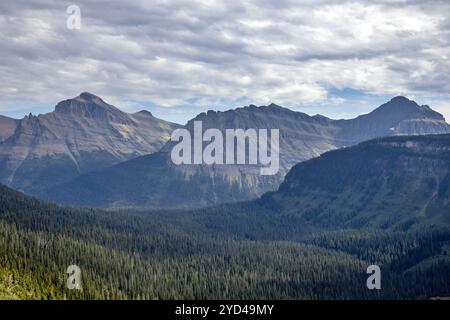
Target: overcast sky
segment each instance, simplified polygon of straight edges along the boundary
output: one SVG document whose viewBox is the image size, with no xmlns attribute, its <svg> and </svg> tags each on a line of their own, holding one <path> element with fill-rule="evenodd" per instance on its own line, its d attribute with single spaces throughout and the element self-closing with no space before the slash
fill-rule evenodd
<svg viewBox="0 0 450 320">
<path fill-rule="evenodd" d="M 251 104 L 262 105 L 272 102 L 311 114 L 320 113 L 333 118 L 349 118 L 371 110 L 396 95 L 404 95 L 422 104 L 428 104 L 450 120 L 450 0 L 444 0 L 383 0 L 351 1 L 333 0 L 183 1 L 119 1 L 101 0 L 91 1 L 12 0 L 0 2 L 0 114 L 18 117 L 30 112 L 36 114 L 51 111 L 58 101 L 76 96 L 81 92 L 88 91 L 126 111 L 150 110 L 158 117 L 182 123 L 201 111 L 212 109 L 223 110 Z M 81 13 L 81 29 L 67 29 L 67 7 L 73 4 L 79 6 Z"/>
</svg>

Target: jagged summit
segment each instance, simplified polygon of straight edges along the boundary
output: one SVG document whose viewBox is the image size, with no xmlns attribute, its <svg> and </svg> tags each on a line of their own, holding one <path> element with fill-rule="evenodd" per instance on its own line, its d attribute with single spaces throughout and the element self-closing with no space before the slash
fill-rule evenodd
<svg viewBox="0 0 450 320">
<path fill-rule="evenodd" d="M 137 115 L 140 115 L 153 117 L 153 115 L 150 111 L 146 110 L 143 110 L 139 111 L 133 114 Z"/>
<path fill-rule="evenodd" d="M 103 102 L 104 103 L 102 99 L 99 97 L 91 93 L 87 92 L 83 92 L 75 99 L 81 99 L 85 101 L 90 101 L 99 100 Z"/>
<path fill-rule="evenodd" d="M 55 112 L 60 113 L 77 115 L 85 117 L 104 117 L 108 115 L 110 116 L 112 115 L 121 118 L 126 117 L 127 114 L 114 106 L 107 103 L 101 98 L 94 94 L 87 92 L 83 92 L 76 97 L 62 101 L 57 104 L 55 108 Z M 147 110 L 143 110 L 136 112 L 132 115 L 148 117 L 153 117 L 151 112 Z"/>
<path fill-rule="evenodd" d="M 278 128 L 285 125 L 285 119 L 289 119 L 293 121 L 292 126 L 296 126 L 295 120 L 302 120 L 311 117 L 301 112 L 295 111 L 272 103 L 268 105 L 258 106 L 251 104 L 247 106 L 221 111 L 209 110 L 206 112 L 199 113 L 196 117 L 188 121 L 186 126 L 191 129 L 194 121 L 201 121 L 204 123 L 204 127 L 217 128 L 267 128 Z"/>
<path fill-rule="evenodd" d="M 391 102 L 409 102 L 413 101 L 404 96 L 397 96 L 393 97 L 390 101 Z"/>
<path fill-rule="evenodd" d="M 419 105 L 414 101 L 407 98 L 403 96 L 396 96 L 386 103 L 382 105 L 370 114 L 383 113 L 388 116 L 395 117 L 401 117 L 408 116 L 412 118 L 429 118 L 437 120 L 444 120 L 443 116 L 426 105 Z"/>
<path fill-rule="evenodd" d="M 119 109 L 105 102 L 99 97 L 93 94 L 87 92 L 83 92 L 78 96 L 74 98 L 65 100 L 58 103 L 55 108 L 55 112 L 59 113 L 72 114 L 84 117 L 89 117 L 94 118 L 105 117 L 109 113 L 119 115 L 124 113 Z"/>
<path fill-rule="evenodd" d="M 414 101 L 407 98 L 403 96 L 396 96 L 389 101 L 385 103 L 378 108 L 373 111 L 388 109 L 388 108 L 392 109 L 394 108 L 398 109 L 402 108 L 406 110 L 411 109 L 417 109 L 421 107 Z"/>
</svg>

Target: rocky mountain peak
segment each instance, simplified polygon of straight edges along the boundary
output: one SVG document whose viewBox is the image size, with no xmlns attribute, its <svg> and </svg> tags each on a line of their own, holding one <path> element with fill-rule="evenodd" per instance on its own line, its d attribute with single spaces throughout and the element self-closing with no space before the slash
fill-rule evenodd
<svg viewBox="0 0 450 320">
<path fill-rule="evenodd" d="M 404 96 L 395 96 L 397 97 L 393 97 L 390 101 L 390 102 L 405 103 L 415 102 L 411 100 Z"/>
<path fill-rule="evenodd" d="M 270 108 L 282 108 L 282 107 L 274 103 L 271 103 L 267 106 Z"/>
<path fill-rule="evenodd" d="M 87 92 L 83 92 L 77 97 L 59 102 L 55 107 L 55 111 L 37 116 L 31 114 L 20 120 L 11 119 L 4 117 L 0 119 L 0 164 L 0 181 L 33 194 L 44 187 L 64 182 L 83 173 L 115 164 L 126 160 L 158 151 L 168 140 L 172 131 L 178 125 L 152 117 L 150 113 L 143 111 L 137 114 L 128 114 L 105 102 L 99 97 Z"/>
<path fill-rule="evenodd" d="M 150 111 L 146 110 L 142 110 L 140 111 L 135 113 L 135 115 L 139 115 L 144 116 L 153 117 L 152 113 Z"/>
<path fill-rule="evenodd" d="M 95 118 L 97 119 L 106 118 L 111 115 L 120 116 L 124 113 L 113 106 L 106 103 L 99 97 L 93 94 L 87 92 L 83 92 L 78 96 L 74 98 L 62 101 L 57 104 L 55 108 L 55 112 L 59 114 L 69 114 L 81 117 Z"/>
<path fill-rule="evenodd" d="M 90 102 L 96 101 L 100 101 L 104 103 L 102 99 L 99 97 L 95 95 L 88 92 L 83 92 L 76 98 L 86 101 L 92 101 Z"/>
<path fill-rule="evenodd" d="M 444 120 L 444 117 L 439 113 L 433 110 L 429 107 L 425 105 L 421 106 L 414 101 L 402 96 L 398 96 L 393 98 L 388 102 L 382 105 L 371 113 L 374 114 L 382 114 L 388 117 L 417 119 L 426 118 L 437 120 Z"/>
</svg>

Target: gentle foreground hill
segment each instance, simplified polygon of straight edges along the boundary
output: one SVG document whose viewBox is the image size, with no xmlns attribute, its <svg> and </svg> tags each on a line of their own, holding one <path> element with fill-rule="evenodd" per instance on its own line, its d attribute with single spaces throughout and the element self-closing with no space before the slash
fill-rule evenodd
<svg viewBox="0 0 450 320">
<path fill-rule="evenodd" d="M 32 194 L 37 193 L 45 188 L 65 182 L 83 173 L 115 164 L 129 159 L 158 151 L 169 139 L 172 131 L 177 125 L 155 118 L 148 111 L 143 111 L 132 114 L 125 113 L 96 96 L 89 93 L 83 93 L 78 97 L 60 102 L 56 106 L 54 111 L 43 115 L 30 115 L 20 120 L 5 118 L 0 118 L 0 182 Z"/>
<path fill-rule="evenodd" d="M 224 133 L 226 129 L 280 129 L 280 169 L 277 175 L 263 177 L 260 173 L 261 165 L 174 165 L 169 155 L 175 143 L 169 141 L 158 153 L 138 158 L 110 167 L 83 175 L 69 182 L 48 190 L 39 196 L 56 202 L 91 207 L 183 208 L 208 206 L 220 203 L 240 201 L 256 198 L 266 192 L 276 190 L 291 167 L 298 163 L 318 156 L 333 149 L 354 145 L 362 141 L 383 136 L 402 135 L 442 134 L 450 133 L 450 127 L 442 116 L 427 106 L 421 106 L 414 102 L 403 97 L 397 97 L 370 113 L 351 120 L 333 120 L 320 116 L 311 117 L 273 104 L 261 107 L 251 106 L 223 112 L 210 111 L 199 115 L 185 126 L 192 134 L 195 121 L 202 121 L 203 129 L 216 128 Z"/>
</svg>

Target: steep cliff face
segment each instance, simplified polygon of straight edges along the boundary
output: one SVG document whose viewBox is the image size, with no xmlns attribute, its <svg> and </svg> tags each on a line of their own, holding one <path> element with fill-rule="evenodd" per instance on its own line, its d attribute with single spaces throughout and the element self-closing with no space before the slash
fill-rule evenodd
<svg viewBox="0 0 450 320">
<path fill-rule="evenodd" d="M 227 181 L 236 187 L 235 194 L 241 193 L 242 199 L 247 199 L 250 195 L 259 194 L 278 187 L 279 183 L 291 167 L 295 164 L 320 155 L 324 152 L 335 148 L 334 136 L 338 129 L 300 112 L 295 112 L 277 105 L 273 104 L 267 106 L 257 107 L 253 105 L 224 112 L 217 112 L 211 111 L 199 115 L 187 123 L 186 127 L 194 136 L 194 122 L 202 122 L 203 131 L 213 128 L 221 131 L 226 141 L 226 129 L 255 129 L 258 136 L 260 129 L 267 129 L 270 136 L 270 129 L 279 129 L 279 171 L 273 175 L 262 176 L 260 172 L 261 167 L 267 167 L 260 164 L 254 165 L 248 165 L 248 151 L 245 165 L 175 165 L 169 160 L 168 165 L 180 175 L 194 183 L 195 177 L 201 176 L 212 180 Z M 174 143 L 170 142 L 162 149 L 170 153 Z M 212 198 L 220 198 L 220 192 Z M 224 159 L 226 159 L 226 148 L 224 147 Z M 232 201 L 233 197 L 227 200 Z M 205 146 L 210 142 L 205 142 Z"/>
<path fill-rule="evenodd" d="M 429 224 L 450 224 L 450 134 L 433 136 L 413 137 L 391 137 L 362 143 L 356 146 L 330 152 L 319 157 L 297 165 L 291 170 L 277 192 L 266 194 L 263 198 L 263 202 L 275 207 L 285 215 L 294 215 L 308 223 L 327 228 L 338 227 L 391 227 L 406 229 L 425 220 Z"/>
<path fill-rule="evenodd" d="M 170 153 L 175 143 L 170 141 L 156 154 L 139 158 L 83 176 L 57 188 L 49 190 L 44 196 L 55 201 L 86 206 L 117 207 L 123 206 L 160 208 L 175 207 L 197 207 L 229 202 L 252 199 L 266 192 L 276 190 L 286 174 L 293 165 L 318 156 L 327 151 L 385 135 L 414 134 L 440 134 L 450 132 L 450 128 L 441 115 L 433 111 L 429 107 L 421 106 L 403 97 L 397 97 L 371 113 L 352 120 L 333 120 L 320 116 L 313 117 L 275 105 L 257 107 L 253 105 L 224 112 L 210 111 L 199 115 L 185 126 L 193 134 L 195 121 L 202 121 L 203 132 L 209 128 L 219 129 L 225 137 L 225 129 L 280 129 L 280 170 L 276 175 L 266 176 L 260 174 L 261 165 L 205 165 L 176 165 L 171 161 Z"/>
<path fill-rule="evenodd" d="M 30 193 L 34 193 L 44 188 L 70 180 L 80 174 L 111 165 L 139 156 L 158 151 L 170 137 L 170 133 L 177 125 L 155 118 L 148 112 L 141 112 L 130 114 L 123 112 L 94 95 L 87 93 L 83 93 L 78 97 L 60 102 L 55 108 L 54 112 L 38 116 L 30 115 L 18 121 L 14 132 L 0 144 L 0 181 L 14 187 Z"/>
<path fill-rule="evenodd" d="M 19 120 L 13 119 L 8 117 L 0 116 L 0 143 L 5 140 L 12 135 L 15 131 L 19 122 Z"/>
</svg>

